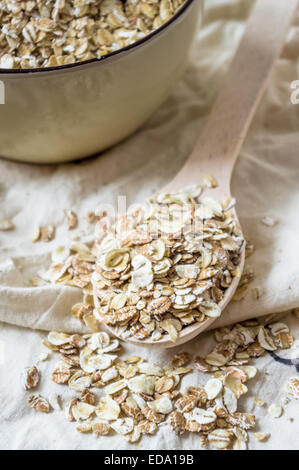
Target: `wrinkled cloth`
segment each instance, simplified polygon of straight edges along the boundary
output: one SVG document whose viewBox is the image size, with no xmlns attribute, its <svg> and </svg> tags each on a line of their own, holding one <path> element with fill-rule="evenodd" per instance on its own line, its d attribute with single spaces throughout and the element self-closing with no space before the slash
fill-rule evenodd
<svg viewBox="0 0 299 470">
<path fill-rule="evenodd" d="M 1 373 L 0 448 L 15 449 L 60 449 L 135 448 L 117 436 L 97 439 L 76 432 L 61 413 L 55 412 L 48 416 L 33 412 L 26 403 L 26 395 L 20 385 L 19 375 L 23 368 L 35 362 L 41 349 L 40 341 L 50 329 L 83 333 L 81 323 L 70 315 L 71 306 L 82 299 L 81 291 L 75 288 L 51 285 L 32 287 L 29 280 L 50 265 L 53 248 L 65 244 L 70 235 L 66 227 L 65 210 L 73 209 L 79 216 L 79 226 L 72 234 L 79 234 L 83 240 L 93 240 L 92 229 L 85 220 L 85 215 L 103 203 L 116 204 L 118 196 L 126 195 L 128 205 L 142 201 L 167 183 L 179 170 L 190 153 L 204 123 L 237 47 L 253 2 L 249 0 L 208 0 L 203 25 L 199 30 L 191 55 L 188 68 L 168 99 L 139 131 L 120 144 L 97 157 L 72 164 L 43 166 L 0 161 L 0 218 L 11 218 L 16 226 L 14 231 L 0 232 L 0 369 Z M 291 83 L 299 78 L 299 10 L 281 57 L 275 66 L 265 95 L 250 129 L 233 174 L 232 191 L 237 200 L 237 209 L 244 232 L 254 243 L 257 248 L 246 264 L 256 274 L 243 301 L 231 303 L 213 327 L 224 325 L 266 314 L 287 311 L 299 305 L 299 217 L 299 165 L 298 161 L 299 135 L 299 106 L 291 103 Z M 290 403 L 279 423 L 283 433 L 277 432 L 277 422 L 267 416 L 267 408 L 255 409 L 252 397 L 257 394 L 269 403 L 281 401 L 283 385 L 288 377 L 298 374 L 293 365 L 284 366 L 268 355 L 256 362 L 261 371 L 249 386 L 251 395 L 244 402 L 244 409 L 258 413 L 260 431 L 272 432 L 271 438 L 263 444 L 251 440 L 250 448 L 291 449 L 298 448 L 295 437 L 299 430 L 298 422 L 290 423 L 289 418 L 296 415 L 294 402 Z M 164 425 L 157 434 L 143 439 L 139 447 L 154 449 L 199 449 L 198 436 L 192 435 L 179 439 Z M 211 333 L 204 333 L 185 347 L 161 352 L 125 345 L 125 354 L 139 354 L 152 361 L 166 362 L 176 350 L 188 350 L 194 353 L 207 353 L 213 341 Z M 55 240 L 49 243 L 31 243 L 31 232 L 34 225 L 45 225 L 52 223 L 57 227 Z M 44 377 L 40 390 L 46 395 L 58 387 L 49 380 L 52 359 L 41 366 Z M 299 321 L 289 316 L 287 320 L 295 337 L 299 338 Z M 184 378 L 183 385 L 207 380 L 199 373 Z M 265 216 L 277 218 L 278 222 L 274 227 L 265 226 L 260 220 Z M 283 352 L 284 357 L 289 354 L 296 359 L 296 342 L 291 352 Z M 257 286 L 262 294 L 258 300 L 253 294 Z M 62 391 L 63 401 L 69 396 L 67 391 Z M 262 373 L 267 369 L 270 375 Z"/>
</svg>

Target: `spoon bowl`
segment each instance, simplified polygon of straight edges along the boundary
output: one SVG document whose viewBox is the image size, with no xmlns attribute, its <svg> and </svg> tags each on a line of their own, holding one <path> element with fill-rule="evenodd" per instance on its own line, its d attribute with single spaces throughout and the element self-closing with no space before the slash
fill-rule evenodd
<svg viewBox="0 0 299 470">
<path fill-rule="evenodd" d="M 160 340 L 154 341 L 148 338 L 141 340 L 131 337 L 130 337 L 125 340 L 138 346 L 151 347 L 158 347 L 163 349 L 172 348 L 183 344 L 193 339 L 212 325 L 217 318 L 208 318 L 200 323 L 194 323 L 189 326 L 187 326 L 182 329 L 176 342 L 172 342 L 168 334 L 163 335 Z M 223 311 L 230 301 L 234 294 L 239 284 L 239 278 L 235 277 L 226 292 L 223 298 L 218 304 Z M 245 261 L 245 246 L 241 248 L 241 252 L 239 268 L 242 273 Z M 118 336 L 113 328 L 102 323 L 103 328 L 112 336 L 116 336 L 120 339 L 123 340 L 122 336 Z M 98 297 L 94 294 L 94 303 L 96 308 L 99 307 Z"/>
</svg>

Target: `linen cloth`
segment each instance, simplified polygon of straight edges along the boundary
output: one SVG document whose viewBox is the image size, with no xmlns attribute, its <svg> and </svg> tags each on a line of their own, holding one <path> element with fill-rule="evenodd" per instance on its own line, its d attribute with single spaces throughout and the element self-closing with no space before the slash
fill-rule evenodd
<svg viewBox="0 0 299 470">
<path fill-rule="evenodd" d="M 84 219 L 86 214 L 102 203 L 116 203 L 118 195 L 127 195 L 128 204 L 141 201 L 160 188 L 174 176 L 187 158 L 204 123 L 242 35 L 245 23 L 253 4 L 253 0 L 207 0 L 203 26 L 198 31 L 187 70 L 168 99 L 139 131 L 117 146 L 97 157 L 72 164 L 49 166 L 30 165 L 0 160 L 0 218 L 11 218 L 17 228 L 10 232 L 0 232 L 0 398 L 0 448 L 7 449 L 130 449 L 137 446 L 128 444 L 119 436 L 96 438 L 78 433 L 61 413 L 55 411 L 49 415 L 34 412 L 27 405 L 27 396 L 20 386 L 20 374 L 24 367 L 35 363 L 41 350 L 41 340 L 49 329 L 83 332 L 80 322 L 70 316 L 71 305 L 81 300 L 81 290 L 68 287 L 56 286 L 31 287 L 29 280 L 39 271 L 48 267 L 54 247 L 64 244 L 70 233 L 66 231 L 65 210 L 72 209 L 78 213 L 80 223 L 76 232 L 89 241 L 93 235 Z M 291 29 L 282 55 L 275 67 L 264 98 L 252 125 L 234 172 L 231 191 L 237 200 L 237 209 L 244 232 L 252 239 L 257 249 L 246 263 L 254 269 L 255 277 L 244 300 L 231 303 L 213 327 L 267 314 L 287 311 L 299 305 L 299 216 L 299 163 L 298 159 L 299 137 L 299 106 L 291 103 L 291 83 L 299 78 L 299 11 Z M 268 416 L 266 408 L 256 408 L 252 397 L 257 395 L 268 403 L 281 401 L 283 394 L 283 386 L 289 376 L 299 376 L 294 366 L 283 365 L 267 355 L 256 361 L 260 373 L 249 384 L 250 395 L 244 401 L 244 410 L 255 413 L 259 419 L 257 430 L 271 432 L 270 440 L 262 444 L 251 439 L 250 448 L 277 449 L 298 449 L 299 421 L 290 422 L 289 418 L 298 416 L 298 403 L 290 402 L 279 421 L 280 433 L 277 429 L 277 422 Z M 194 354 L 206 354 L 213 344 L 212 333 L 203 334 L 186 346 L 163 352 L 124 345 L 125 355 L 138 354 L 152 361 L 167 362 L 176 351 L 188 350 Z M 167 427 L 162 426 L 156 436 L 144 437 L 138 447 L 146 449 L 199 449 L 199 438 L 194 434 L 180 439 Z M 31 232 L 34 225 L 45 225 L 53 222 L 57 228 L 56 239 L 49 243 L 31 243 Z M 39 391 L 46 396 L 59 387 L 48 379 L 54 364 L 52 354 L 50 360 L 40 365 L 42 380 Z M 183 378 L 183 386 L 207 380 L 202 374 L 197 373 Z M 299 338 L 299 321 L 288 314 L 287 321 L 295 338 Z M 299 353 L 296 341 L 291 351 L 281 352 L 280 357 L 290 357 L 295 363 Z M 279 223 L 272 228 L 260 223 L 263 216 L 277 217 Z M 62 386 L 58 390 L 65 403 L 70 394 Z M 259 287 L 262 294 L 258 301 L 252 296 L 254 287 Z"/>
</svg>

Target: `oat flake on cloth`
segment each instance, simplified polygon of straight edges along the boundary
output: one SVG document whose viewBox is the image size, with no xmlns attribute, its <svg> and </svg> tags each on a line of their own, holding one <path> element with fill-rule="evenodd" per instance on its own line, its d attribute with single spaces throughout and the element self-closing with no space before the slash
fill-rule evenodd
<svg viewBox="0 0 299 470">
<path fill-rule="evenodd" d="M 77 212 L 80 221 L 78 232 L 86 231 L 85 215 L 101 203 L 116 204 L 118 195 L 126 195 L 129 204 L 143 200 L 173 177 L 189 154 L 202 127 L 238 44 L 253 2 L 249 0 L 207 0 L 204 28 L 199 31 L 188 68 L 172 94 L 141 130 L 121 144 L 98 157 L 77 163 L 57 166 L 40 166 L 0 161 L 0 218 L 11 218 L 17 229 L 0 233 L 0 446 L 4 449 L 136 449 L 118 436 L 100 438 L 79 434 L 63 414 L 55 411 L 48 415 L 36 413 L 26 404 L 27 397 L 20 384 L 20 374 L 24 367 L 36 362 L 46 330 L 81 331 L 81 324 L 70 316 L 70 307 L 81 299 L 81 292 L 75 288 L 56 286 L 31 287 L 29 281 L 41 269 L 47 268 L 54 247 L 65 243 L 66 236 L 65 210 L 71 208 Z M 286 311 L 299 305 L 299 183 L 299 105 L 290 104 L 291 82 L 299 78 L 299 11 L 283 53 L 275 68 L 265 96 L 248 135 L 233 176 L 232 191 L 238 202 L 238 211 L 243 229 L 256 245 L 256 252 L 247 260 L 256 276 L 245 299 L 229 306 L 216 325 L 227 324 L 259 315 Z M 280 403 L 286 379 L 299 374 L 293 365 L 285 365 L 268 355 L 256 361 L 260 373 L 248 384 L 250 392 L 244 403 L 244 410 L 256 413 L 258 420 L 257 430 L 271 433 L 270 439 L 263 444 L 251 439 L 250 448 L 277 449 L 298 449 L 299 420 L 298 415 L 298 402 L 290 402 L 279 421 L 269 417 L 265 407 L 256 409 L 252 396 L 258 396 L 268 403 Z M 179 439 L 168 427 L 162 427 L 155 436 L 144 437 L 138 446 L 142 449 L 199 449 L 199 439 L 195 434 Z M 33 224 L 43 225 L 54 223 L 58 229 L 54 242 L 33 244 L 30 239 Z M 299 321 L 289 315 L 286 320 L 296 341 L 291 351 L 280 352 L 281 357 L 290 359 L 291 364 L 299 357 Z M 188 350 L 194 354 L 207 354 L 213 342 L 212 333 L 205 333 L 188 345 L 177 350 Z M 42 380 L 39 392 L 47 396 L 58 387 L 48 379 L 54 363 L 51 359 L 41 365 Z M 151 361 L 166 363 L 173 354 L 138 348 L 138 353 Z M 201 374 L 197 373 L 183 378 L 183 387 L 208 380 Z M 263 225 L 260 220 L 265 215 L 278 218 L 279 222 L 274 228 Z M 262 291 L 261 299 L 255 301 L 252 291 L 258 285 Z M 124 345 L 125 355 L 136 354 L 137 347 Z M 62 386 L 59 390 L 65 403 L 70 394 Z M 93 234 L 83 236 L 88 240 Z"/>
</svg>

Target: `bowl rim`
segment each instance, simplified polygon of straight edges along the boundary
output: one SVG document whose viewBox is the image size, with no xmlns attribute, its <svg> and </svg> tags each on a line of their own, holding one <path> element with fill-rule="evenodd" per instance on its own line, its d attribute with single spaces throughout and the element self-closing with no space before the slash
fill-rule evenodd
<svg viewBox="0 0 299 470">
<path fill-rule="evenodd" d="M 125 52 L 132 52 L 152 39 L 160 34 L 180 18 L 185 12 L 196 0 L 185 0 L 184 4 L 179 9 L 166 23 L 143 38 L 125 47 L 109 53 L 103 56 L 98 57 L 75 63 L 50 67 L 43 67 L 23 69 L 12 69 L 0 68 L 0 75 L 25 75 L 39 73 L 46 73 L 57 72 L 70 69 L 80 68 L 90 64 L 99 63 L 104 63 L 112 57 L 123 54 Z"/>
</svg>

